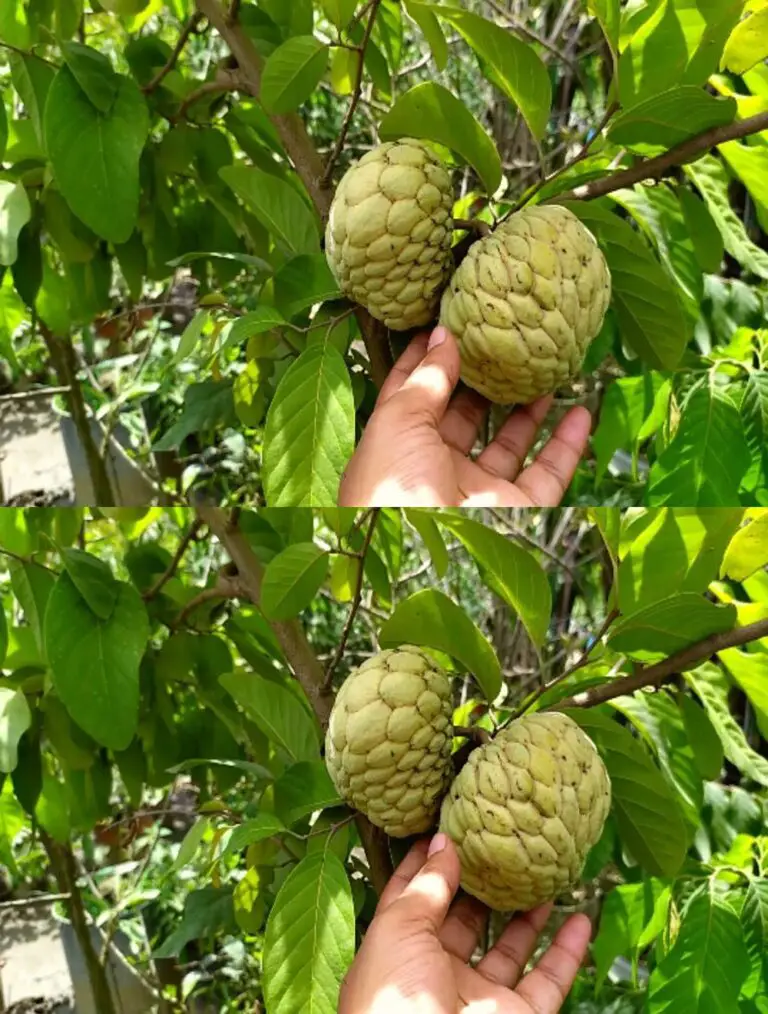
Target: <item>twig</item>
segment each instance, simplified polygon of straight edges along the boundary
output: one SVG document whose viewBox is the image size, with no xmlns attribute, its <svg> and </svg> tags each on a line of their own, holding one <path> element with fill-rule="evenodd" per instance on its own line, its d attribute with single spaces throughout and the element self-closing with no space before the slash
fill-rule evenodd
<svg viewBox="0 0 768 1014">
<path fill-rule="evenodd" d="M 602 178 L 585 183 L 552 199 L 558 202 L 569 200 L 590 200 L 633 185 L 646 179 L 658 178 L 671 168 L 693 160 L 699 155 L 714 147 L 730 140 L 740 139 L 768 129 L 768 112 L 764 112 L 743 120 L 711 128 L 677 145 L 668 151 L 655 157 L 641 160 L 632 167 L 618 171 Z"/>
<path fill-rule="evenodd" d="M 336 650 L 326 670 L 324 686 L 326 690 L 330 689 L 334 672 L 337 667 L 346 647 L 353 623 L 360 606 L 363 585 L 365 560 L 379 515 L 379 508 L 373 508 L 363 547 L 359 556 L 358 570 L 353 600 Z"/>
<path fill-rule="evenodd" d="M 66 893 L 59 894 L 49 894 L 34 896 L 2 902 L 0 902 L 0 911 L 11 909 L 21 909 L 41 905 L 53 904 L 60 901 L 70 900 L 72 894 Z"/>
<path fill-rule="evenodd" d="M 370 12 L 363 39 L 360 48 L 358 59 L 358 65 L 353 93 L 339 134 L 327 161 L 321 181 L 322 188 L 328 188 L 331 182 L 335 165 L 346 141 L 353 117 L 359 103 L 362 89 L 365 55 L 371 36 L 381 0 L 372 0 L 370 7 Z"/>
<path fill-rule="evenodd" d="M 197 517 L 192 523 L 180 542 L 173 557 L 166 570 L 143 595 L 143 600 L 149 601 L 158 595 L 164 586 L 174 575 L 183 556 L 191 542 L 195 539 L 203 523 Z"/>
<path fill-rule="evenodd" d="M 492 737 L 491 733 L 487 730 L 477 726 L 470 727 L 458 726 L 453 726 L 453 735 L 456 737 L 464 737 L 468 739 L 475 745 L 482 745 L 491 741 Z"/>
<path fill-rule="evenodd" d="M 492 227 L 487 223 L 478 219 L 453 219 L 454 230 L 464 230 L 476 233 L 481 236 L 488 236 L 492 231 Z"/>
<path fill-rule="evenodd" d="M 622 695 L 632 693 L 647 686 L 659 686 L 681 672 L 694 667 L 698 663 L 704 661 L 712 655 L 727 648 L 741 645 L 768 636 L 768 618 L 751 624 L 711 635 L 652 665 L 646 666 L 629 675 L 589 689 L 560 701 L 554 706 L 558 709 L 570 707 L 591 707 Z"/>
<path fill-rule="evenodd" d="M 177 627 L 182 625 L 191 613 L 201 605 L 212 600 L 220 599 L 249 598 L 247 592 L 237 577 L 232 577 L 220 573 L 215 586 L 203 589 L 184 606 L 174 621 L 172 626 Z"/>
<path fill-rule="evenodd" d="M 149 82 L 141 89 L 144 94 L 151 94 L 174 68 L 188 40 L 203 19 L 203 15 L 198 11 L 193 14 L 187 21 L 166 63 Z"/>
<path fill-rule="evenodd" d="M 363 19 L 373 6 L 378 4 L 381 0 L 369 0 L 358 12 L 357 11 L 349 23 L 347 31 Z"/>
<path fill-rule="evenodd" d="M 0 403 L 7 402 L 30 400 L 42 397 L 52 397 L 59 394 L 66 394 L 71 391 L 71 387 L 67 385 L 61 386 L 40 388 L 0 395 Z"/>
<path fill-rule="evenodd" d="M 6 556 L 22 564 L 31 564 L 39 567 L 54 575 L 58 576 L 57 572 L 52 568 L 36 560 L 31 556 L 24 556 L 4 548 L 0 548 L 0 556 Z M 13 510 L 18 508 L 9 508 Z"/>
<path fill-rule="evenodd" d="M 241 81 L 236 74 L 220 71 L 215 79 L 204 83 L 185 97 L 173 117 L 174 121 L 182 120 L 186 115 L 189 108 L 199 99 L 206 95 L 238 90 L 241 86 Z"/>
</svg>

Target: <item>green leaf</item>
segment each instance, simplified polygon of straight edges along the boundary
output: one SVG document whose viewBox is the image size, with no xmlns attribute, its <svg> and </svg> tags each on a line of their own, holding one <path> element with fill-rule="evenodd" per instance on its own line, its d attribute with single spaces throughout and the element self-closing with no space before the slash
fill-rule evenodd
<svg viewBox="0 0 768 1014">
<path fill-rule="evenodd" d="M 48 63 L 36 56 L 10 52 L 5 55 L 11 67 L 11 78 L 14 86 L 22 101 L 33 126 L 35 136 L 41 147 L 44 142 L 43 119 L 48 90 L 55 77 L 54 68 Z"/>
<path fill-rule="evenodd" d="M 284 264 L 274 276 L 275 302 L 279 311 L 289 320 L 314 304 L 338 298 L 340 294 L 339 286 L 330 269 L 324 255 L 320 254 L 294 256 Z"/>
<path fill-rule="evenodd" d="M 545 572 L 532 553 L 515 543 L 511 537 L 507 537 L 480 523 L 453 513 L 434 513 L 437 522 L 454 533 L 472 556 L 479 569 L 484 582 L 516 612 L 534 644 L 543 645 L 549 627 L 552 605 L 550 585 Z"/>
<path fill-rule="evenodd" d="M 351 889 L 344 866 L 332 851 L 309 854 L 289 874 L 279 890 L 267 923 L 262 964 L 265 1003 L 271 1014 L 293 1014 L 298 1011 L 311 1011 L 315 1014 L 336 1014 L 341 983 L 354 956 L 355 944 L 355 916 Z"/>
<path fill-rule="evenodd" d="M 629 615 L 661 598 L 680 592 L 704 592 L 717 576 L 719 563 L 727 546 L 743 517 L 743 509 L 674 509 L 664 508 L 649 512 L 652 520 L 631 542 L 622 560 L 618 574 L 619 593 L 618 604 L 623 615 Z"/>
<path fill-rule="evenodd" d="M 7 114 L 4 102 L 0 98 L 0 161 L 2 161 L 7 145 L 9 133 Z"/>
<path fill-rule="evenodd" d="M 255 817 L 234 828 L 226 841 L 225 846 L 221 853 L 222 860 L 229 855 L 243 851 L 251 845 L 285 833 L 287 829 L 276 817 L 268 813 L 260 813 Z"/>
<path fill-rule="evenodd" d="M 566 206 L 592 230 L 606 257 L 612 276 L 612 303 L 623 340 L 643 359 L 656 369 L 671 370 L 676 368 L 685 349 L 690 329 L 685 319 L 678 295 L 669 277 L 652 254 L 647 245 L 632 227 L 601 204 L 581 202 L 565 202 Z"/>
<path fill-rule="evenodd" d="M 295 694 L 282 686 L 255 673 L 239 670 L 220 676 L 219 682 L 275 745 L 281 747 L 293 761 L 317 760 L 319 748 L 319 734 L 315 723 L 307 710 Z"/>
<path fill-rule="evenodd" d="M 177 365 L 191 355 L 194 351 L 210 318 L 210 310 L 198 310 L 186 326 L 180 338 L 178 347 L 170 362 L 171 367 Z"/>
<path fill-rule="evenodd" d="M 722 57 L 722 66 L 736 74 L 743 74 L 768 57 L 768 7 L 763 6 L 749 12 L 747 17 L 739 22 L 729 36 Z"/>
<path fill-rule="evenodd" d="M 181 416 L 153 445 L 153 450 L 173 450 L 179 447 L 186 438 L 194 433 L 203 433 L 218 426 L 233 425 L 236 421 L 234 405 L 232 380 L 206 380 L 189 386 L 184 393 L 184 404 Z"/>
<path fill-rule="evenodd" d="M 438 578 L 444 577 L 450 560 L 444 540 L 436 523 L 430 516 L 429 512 L 421 508 L 406 509 L 405 514 L 408 521 L 418 533 L 429 553 Z"/>
<path fill-rule="evenodd" d="M 188 943 L 199 938 L 209 937 L 218 932 L 230 933 L 235 930 L 233 895 L 232 886 L 223 887 L 207 887 L 194 891 L 186 896 L 184 903 L 184 912 L 181 922 L 169 937 L 154 951 L 152 956 L 157 959 L 177 957 Z"/>
<path fill-rule="evenodd" d="M 426 4 L 419 3 L 415 0 L 405 0 L 405 10 L 418 26 L 430 47 L 433 59 L 438 70 L 443 71 L 448 63 L 449 49 L 444 34 L 437 17 Z"/>
<path fill-rule="evenodd" d="M 120 76 L 118 92 L 108 116 L 99 112 L 83 92 L 69 68 L 65 66 L 59 70 L 48 92 L 44 120 L 45 142 L 56 182 L 74 214 L 99 236 L 115 243 L 127 242 L 137 223 L 139 198 L 139 160 L 149 132 L 149 119 L 146 103 L 133 79 Z"/>
<path fill-rule="evenodd" d="M 621 19 L 620 0 L 587 0 L 587 10 L 598 19 L 604 34 L 614 54 L 618 52 Z"/>
<path fill-rule="evenodd" d="M 724 254 L 724 246 L 721 234 L 705 202 L 695 193 L 686 187 L 677 187 L 677 194 L 694 250 L 702 271 L 713 274 L 719 270 Z"/>
<path fill-rule="evenodd" d="M 224 181 L 257 217 L 273 236 L 287 249 L 296 253 L 316 253 L 319 248 L 320 235 L 316 217 L 293 186 L 273 175 L 255 167 L 242 165 L 226 165 L 219 170 L 219 174 Z"/>
<path fill-rule="evenodd" d="M 737 612 L 733 605 L 716 605 L 695 592 L 681 592 L 660 600 L 653 601 L 633 614 L 624 618 L 613 627 L 608 642 L 612 649 L 641 660 L 659 656 L 670 655 L 703 639 L 712 634 L 733 629 L 737 621 Z"/>
<path fill-rule="evenodd" d="M 2 601 L 0 598 L 0 669 L 1 669 L 7 653 L 9 637 L 7 619 L 5 611 L 3 607 Z"/>
<path fill-rule="evenodd" d="M 447 6 L 433 5 L 428 8 L 455 27 L 480 58 L 482 67 L 487 77 L 518 107 L 532 134 L 538 138 L 543 137 L 549 120 L 552 92 L 549 73 L 546 66 L 531 45 L 520 40 L 510 31 L 476 14 Z"/>
<path fill-rule="evenodd" d="M 616 817 L 621 840 L 641 866 L 653 875 L 671 877 L 676 875 L 685 859 L 688 837 L 681 809 L 676 797 L 641 743 L 624 727 L 598 709 L 569 709 L 566 713 L 584 729 L 593 740 L 605 763 L 610 776 L 612 789 L 612 809 Z"/>
<path fill-rule="evenodd" d="M 27 825 L 24 813 L 14 794 L 11 781 L 0 778 L 0 860 L 13 873 L 18 873 L 13 846 L 17 836 Z"/>
<path fill-rule="evenodd" d="M 618 378 L 608 385 L 600 410 L 599 422 L 592 438 L 592 444 L 596 457 L 596 478 L 601 478 L 608 468 L 616 451 L 623 447 L 635 452 L 643 425 L 652 413 L 658 392 L 664 382 L 658 373 L 646 373 L 640 376 Z"/>
<path fill-rule="evenodd" d="M 721 741 L 726 757 L 746 776 L 764 786 L 768 786 L 768 760 L 750 747 L 740 726 L 731 713 L 728 700 L 729 684 L 727 678 L 716 664 L 706 663 L 694 671 L 684 673 L 684 677 L 701 701 Z"/>
<path fill-rule="evenodd" d="M 23 692 L 0 686 L 0 772 L 10 773 L 14 771 L 18 762 L 18 751 L 19 741 L 31 724 L 32 718 L 28 703 Z"/>
<path fill-rule="evenodd" d="M 103 620 L 94 614 L 68 574 L 64 573 L 58 579 L 49 597 L 45 617 L 45 644 L 54 687 L 74 721 L 100 744 L 116 750 L 125 749 L 134 737 L 138 722 L 139 694 L 139 668 L 150 634 L 147 614 L 141 598 L 131 585 L 120 583 L 117 599 L 109 619 Z"/>
<path fill-rule="evenodd" d="M 274 307 L 261 306 L 257 309 L 227 323 L 221 333 L 220 338 L 222 351 L 245 343 L 253 336 L 260 335 L 287 324 L 283 316 Z"/>
<path fill-rule="evenodd" d="M 210 817 L 199 817 L 188 830 L 182 841 L 176 858 L 165 874 L 166 877 L 177 873 L 192 861 L 204 837 L 210 826 Z"/>
<path fill-rule="evenodd" d="M 237 923 L 241 930 L 252 935 L 259 933 L 262 927 L 266 913 L 266 906 L 264 898 L 261 893 L 261 878 L 258 867 L 252 866 L 246 872 L 244 877 L 238 882 L 233 894 L 234 912 Z"/>
<path fill-rule="evenodd" d="M 32 211 L 26 190 L 22 184 L 0 180 L 0 265 L 10 266 L 14 264 L 18 257 L 18 247 L 19 235 L 24 226 L 30 221 Z"/>
<path fill-rule="evenodd" d="M 721 161 L 713 155 L 705 155 L 694 163 L 688 164 L 683 167 L 684 172 L 691 178 L 700 192 L 720 232 L 726 249 L 737 261 L 754 274 L 764 279 L 768 279 L 768 253 L 752 242 L 747 233 L 744 224 L 730 205 L 728 189 L 729 180 L 727 172 Z"/>
<path fill-rule="evenodd" d="M 357 4 L 357 0 L 321 0 L 321 2 L 326 14 L 339 31 L 343 31 L 347 26 L 353 17 Z"/>
<path fill-rule="evenodd" d="M 732 141 L 719 145 L 719 150 L 726 160 L 731 170 L 744 184 L 755 203 L 758 219 L 764 230 L 768 229 L 768 147 L 763 145 L 751 145 Z"/>
<path fill-rule="evenodd" d="M 284 114 L 295 111 L 307 100 L 317 87 L 328 67 L 329 48 L 313 36 L 294 36 L 276 49 L 267 59 L 263 69 L 260 96 L 264 108 L 271 114 Z"/>
<path fill-rule="evenodd" d="M 608 137 L 613 143 L 644 155 L 655 154 L 668 149 L 713 127 L 731 123 L 737 114 L 736 99 L 713 96 L 701 88 L 689 85 L 670 89 L 650 97 L 628 109 L 611 121 L 608 131 Z"/>
<path fill-rule="evenodd" d="M 114 577 L 108 564 L 91 553 L 76 548 L 67 548 L 62 555 L 66 570 L 73 583 L 91 610 L 102 620 L 107 620 L 112 614 L 122 586 Z"/>
<path fill-rule="evenodd" d="M 748 883 L 743 907 L 741 913 L 741 919 L 746 947 L 752 964 L 752 970 L 757 983 L 764 984 L 768 979 L 768 880 L 753 878 Z"/>
<path fill-rule="evenodd" d="M 720 576 L 725 576 L 737 581 L 742 581 L 768 563 L 768 511 L 752 519 L 735 533 L 727 546 L 720 570 Z"/>
<path fill-rule="evenodd" d="M 323 761 L 302 761 L 293 765 L 274 783 L 274 792 L 275 806 L 278 816 L 289 826 L 318 810 L 339 805 L 341 800 Z"/>
<path fill-rule="evenodd" d="M 337 502 L 341 475 L 353 453 L 355 436 L 355 410 L 351 381 L 344 359 L 333 346 L 316 344 L 309 347 L 285 372 L 276 390 L 266 421 L 263 452 L 264 487 L 268 504 L 273 507 L 334 506 Z"/>
<path fill-rule="evenodd" d="M 444 145 L 459 155 L 476 170 L 489 196 L 495 194 L 502 180 L 502 166 L 496 147 L 482 126 L 462 102 L 440 84 L 425 82 L 414 87 L 400 96 L 380 124 L 379 131 L 382 140 L 397 140 L 405 136 L 428 139 Z"/>
<path fill-rule="evenodd" d="M 77 42 L 69 41 L 62 44 L 62 51 L 67 65 L 78 84 L 96 109 L 103 113 L 109 113 L 116 99 L 120 85 L 120 78 L 115 72 L 108 58 L 102 53 L 91 47 Z"/>
<path fill-rule="evenodd" d="M 621 955 L 635 957 L 641 935 L 652 914 L 654 898 L 652 889 L 656 882 L 651 881 L 632 884 L 623 884 L 613 888 L 605 898 L 600 915 L 599 931 L 592 944 L 591 950 L 595 960 L 596 988 L 600 987 L 605 980 L 615 959 Z"/>
<path fill-rule="evenodd" d="M 768 374 L 764 372 L 751 371 L 746 380 L 741 407 L 746 442 L 752 457 L 753 467 L 762 477 L 763 484 L 768 486 Z"/>
<path fill-rule="evenodd" d="M 70 817 L 69 800 L 66 786 L 58 779 L 51 769 L 49 763 L 45 763 L 42 772 L 42 785 L 35 809 L 35 818 L 48 833 L 52 837 L 61 844 L 68 844 L 72 829 Z"/>
<path fill-rule="evenodd" d="M 713 780 L 719 778 L 724 760 L 723 748 L 717 733 L 705 709 L 692 697 L 679 692 L 677 699 L 690 745 L 693 751 L 695 761 L 703 778 Z"/>
<path fill-rule="evenodd" d="M 313 543 L 299 543 L 288 547 L 272 559 L 266 567 L 263 580 L 260 605 L 266 617 L 273 620 L 285 620 L 299 615 L 312 601 L 327 578 L 329 566 L 329 554 Z"/>
<path fill-rule="evenodd" d="M 692 389 L 683 405 L 680 422 L 672 440 L 652 466 L 649 478 L 648 503 L 654 506 L 687 504 L 714 507 L 729 507 L 738 501 L 737 492 L 751 459 L 740 413 L 725 391 L 707 378 Z"/>
<path fill-rule="evenodd" d="M 712 891 L 709 884 L 705 884 L 693 897 L 686 907 L 674 945 L 653 971 L 649 982 L 648 1001 L 648 1014 L 677 1014 L 681 1010 L 695 1014 L 735 1010 L 741 986 L 749 971 L 749 961 L 738 917 L 726 899 Z"/>
<path fill-rule="evenodd" d="M 747 652 L 734 648 L 718 651 L 718 656 L 734 680 L 742 689 L 753 707 L 758 727 L 764 739 L 768 739 L 768 654 L 760 652 Z"/>
<path fill-rule="evenodd" d="M 495 700 L 501 688 L 501 672 L 499 662 L 490 643 L 465 612 L 443 593 L 434 589 L 426 589 L 417 592 L 398 603 L 393 613 L 380 629 L 379 638 L 382 647 L 396 647 L 402 644 L 424 645 L 446 653 L 461 663 L 474 677 L 488 700 Z"/>
</svg>

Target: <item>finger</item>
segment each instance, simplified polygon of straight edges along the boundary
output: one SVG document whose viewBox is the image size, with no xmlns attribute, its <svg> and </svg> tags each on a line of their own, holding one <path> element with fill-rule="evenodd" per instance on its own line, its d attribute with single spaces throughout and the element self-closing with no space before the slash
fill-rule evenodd
<svg viewBox="0 0 768 1014">
<path fill-rule="evenodd" d="M 452 401 L 443 419 L 440 429 L 440 433 L 446 443 L 464 454 L 468 454 L 474 445 L 480 428 L 488 414 L 489 402 L 477 392 L 472 390 L 462 390 Z"/>
<path fill-rule="evenodd" d="M 516 477 L 535 441 L 538 431 L 552 404 L 552 395 L 541 398 L 529 405 L 519 407 L 510 415 L 492 441 L 477 459 L 477 464 L 490 474 L 506 480 L 511 480 Z"/>
<path fill-rule="evenodd" d="M 554 507 L 558 505 L 571 481 L 586 447 L 591 427 L 591 416 L 585 408 L 579 407 L 570 410 L 558 425 L 553 435 L 534 462 L 521 473 L 516 482 L 517 487 L 527 495 L 533 505 L 545 507 Z"/>
<path fill-rule="evenodd" d="M 537 1014 L 556 1014 L 560 1009 L 574 981 L 586 953 L 591 935 L 591 923 L 587 916 L 580 914 L 571 917 L 559 930 L 552 944 L 537 966 L 520 981 L 516 991 L 519 996 L 526 1001 Z"/>
<path fill-rule="evenodd" d="M 507 926 L 494 946 L 477 965 L 477 972 L 492 982 L 509 987 L 516 984 L 535 949 L 536 943 L 549 917 L 552 908 L 552 904 L 545 904 L 513 919 Z"/>
<path fill-rule="evenodd" d="M 429 844 L 429 839 L 423 839 L 413 845 L 405 857 L 397 867 L 382 893 L 377 906 L 377 914 L 380 914 L 392 905 L 401 895 L 405 888 L 422 868 L 427 860 L 427 851 Z"/>
<path fill-rule="evenodd" d="M 426 922 L 436 933 L 442 927 L 452 901 L 459 887 L 460 865 L 455 845 L 444 833 L 437 833 L 431 841 L 427 861 L 422 868 L 405 887 L 397 901 L 389 910 L 392 915 L 397 912 L 404 922 Z"/>
<path fill-rule="evenodd" d="M 398 404 L 404 413 L 426 417 L 437 426 L 441 422 L 453 392 L 459 380 L 460 358 L 456 340 L 446 328 L 439 326 L 431 333 L 427 346 L 427 355 L 406 379 L 397 394 Z"/>
<path fill-rule="evenodd" d="M 463 961 L 468 961 L 472 955 L 488 918 L 488 908 L 476 899 L 465 895 L 452 905 L 440 934 L 440 940 L 446 950 Z"/>
<path fill-rule="evenodd" d="M 382 406 L 388 401 L 400 390 L 407 379 L 426 356 L 429 333 L 421 333 L 413 338 L 396 362 L 386 379 L 378 395 L 377 406 Z"/>
</svg>

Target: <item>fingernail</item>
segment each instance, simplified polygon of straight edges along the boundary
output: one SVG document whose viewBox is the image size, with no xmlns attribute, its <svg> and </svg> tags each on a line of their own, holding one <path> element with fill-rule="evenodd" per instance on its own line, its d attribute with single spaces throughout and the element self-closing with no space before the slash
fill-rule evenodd
<svg viewBox="0 0 768 1014">
<path fill-rule="evenodd" d="M 447 334 L 447 329 L 442 326 L 437 326 L 432 332 L 428 341 L 427 350 L 429 352 L 443 344 L 445 342 Z"/>
<path fill-rule="evenodd" d="M 431 840 L 428 851 L 428 858 L 442 851 L 445 847 L 447 843 L 447 836 L 443 833 L 438 833 Z"/>
</svg>

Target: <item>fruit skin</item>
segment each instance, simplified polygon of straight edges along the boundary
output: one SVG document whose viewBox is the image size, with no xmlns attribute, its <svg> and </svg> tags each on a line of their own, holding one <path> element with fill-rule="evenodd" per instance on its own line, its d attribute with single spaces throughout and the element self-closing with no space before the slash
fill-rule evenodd
<svg viewBox="0 0 768 1014">
<path fill-rule="evenodd" d="M 591 740 L 568 716 L 551 711 L 522 717 L 498 734 L 492 741 L 475 749 L 453 782 L 442 804 L 440 828 L 455 841 L 461 862 L 463 889 L 499 911 L 527 911 L 558 895 L 578 882 L 588 851 L 599 838 L 610 807 L 611 789 L 607 771 Z"/>
<path fill-rule="evenodd" d="M 599 333 L 611 296 L 611 275 L 604 257 L 590 231 L 566 208 L 553 205 L 528 208 L 510 217 L 492 233 L 472 245 L 442 296 L 440 321 L 454 333 L 461 349 L 463 382 L 498 404 L 527 404 L 565 384 L 579 373 L 590 341 Z"/>
<path fill-rule="evenodd" d="M 438 304 L 454 266 L 451 252 L 453 192 L 449 171 L 432 149 L 422 141 L 408 138 L 395 142 L 384 143 L 368 153 L 346 172 L 335 194 L 326 231 L 326 258 L 343 293 L 393 330 L 401 331 L 429 323 L 436 315 Z"/>
<path fill-rule="evenodd" d="M 371 822 L 393 837 L 404 837 L 428 830 L 434 823 L 440 803 L 451 780 L 452 717 L 451 685 L 447 676 L 421 648 L 405 645 L 396 649 L 382 651 L 351 672 L 337 694 L 331 714 L 326 739 L 326 765 L 338 792 L 350 805 L 366 814 Z"/>
</svg>

